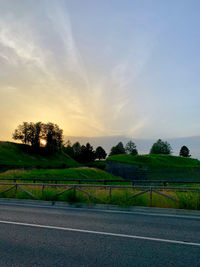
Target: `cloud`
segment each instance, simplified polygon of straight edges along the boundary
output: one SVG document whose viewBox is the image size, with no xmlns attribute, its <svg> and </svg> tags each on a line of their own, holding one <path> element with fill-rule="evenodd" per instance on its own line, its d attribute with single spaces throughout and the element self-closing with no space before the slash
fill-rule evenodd
<svg viewBox="0 0 200 267">
<path fill-rule="evenodd" d="M 89 63 L 91 54 L 83 54 L 82 44 L 78 34 L 73 27 L 67 1 L 42 1 L 36 5 L 34 1 L 23 1 L 18 6 L 12 1 L 8 1 L 0 15 L 0 71 L 1 75 L 0 84 L 1 125 L 0 126 L 0 133 L 7 121 L 6 115 L 9 119 L 9 132 L 24 120 L 31 121 L 41 120 L 45 121 L 52 120 L 60 125 L 68 135 L 113 135 L 139 132 L 145 124 L 144 116 L 139 114 L 135 98 L 136 92 L 136 81 L 146 62 L 151 50 L 151 46 L 141 48 L 139 56 L 136 56 L 139 46 L 130 45 L 130 50 L 127 57 L 127 51 L 123 51 L 122 55 L 112 60 L 113 49 L 118 54 L 118 48 L 112 44 L 119 41 L 110 39 L 110 43 L 105 43 L 105 47 L 95 53 L 103 54 L 104 50 L 108 52 L 108 58 L 102 58 L 102 63 L 105 68 L 99 69 L 99 61 L 91 67 Z M 132 47 L 136 48 L 136 52 L 131 53 Z M 98 34 L 93 38 L 98 38 Z"/>
</svg>

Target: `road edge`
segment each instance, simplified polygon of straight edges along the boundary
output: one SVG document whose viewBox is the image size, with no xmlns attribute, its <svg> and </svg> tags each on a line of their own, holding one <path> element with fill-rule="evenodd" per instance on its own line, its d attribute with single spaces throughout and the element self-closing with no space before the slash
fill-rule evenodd
<svg viewBox="0 0 200 267">
<path fill-rule="evenodd" d="M 70 208 L 74 208 L 94 210 L 110 211 L 129 212 L 134 212 L 155 213 L 159 214 L 164 213 L 174 215 L 181 215 L 196 216 L 200 216 L 200 211 L 198 210 L 173 209 L 165 208 L 150 207 L 136 206 L 122 207 L 122 206 L 103 204 L 99 204 L 77 203 L 72 203 L 56 201 L 34 200 L 24 199 L 2 198 L 0 198 L 0 205 L 12 204 L 15 205 L 23 205 L 27 206 L 30 205 L 47 207 Z"/>
</svg>

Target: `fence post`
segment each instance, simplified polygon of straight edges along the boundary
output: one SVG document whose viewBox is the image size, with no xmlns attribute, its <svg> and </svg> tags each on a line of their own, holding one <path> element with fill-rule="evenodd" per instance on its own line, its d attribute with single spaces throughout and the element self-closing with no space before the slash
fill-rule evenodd
<svg viewBox="0 0 200 267">
<path fill-rule="evenodd" d="M 75 195 L 76 193 L 76 185 L 74 183 L 73 187 L 73 191 Z"/>
<path fill-rule="evenodd" d="M 17 191 L 17 186 L 18 188 L 17 184 L 15 184 L 15 188 L 14 197 L 16 197 Z"/>
<path fill-rule="evenodd" d="M 200 208 L 200 188 L 198 188 L 198 208 Z"/>
<path fill-rule="evenodd" d="M 44 186 L 46 185 L 42 184 L 42 195 L 44 191 Z"/>
<path fill-rule="evenodd" d="M 149 189 L 150 195 L 150 207 L 152 207 L 152 187 L 150 185 L 150 191 Z"/>
<path fill-rule="evenodd" d="M 111 200 L 112 196 L 112 189 L 110 185 L 109 187 L 109 200 Z"/>
</svg>

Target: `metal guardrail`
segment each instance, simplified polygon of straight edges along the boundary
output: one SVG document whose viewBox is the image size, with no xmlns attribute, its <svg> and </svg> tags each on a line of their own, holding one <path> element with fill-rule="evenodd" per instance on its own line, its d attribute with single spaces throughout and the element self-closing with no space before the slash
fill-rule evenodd
<svg viewBox="0 0 200 267">
<path fill-rule="evenodd" d="M 54 178 L 56 179 L 36 178 L 0 178 L 0 181 L 12 181 L 15 183 L 18 181 L 30 181 L 34 183 L 42 182 L 44 183 L 53 182 L 56 184 L 59 182 L 75 182 L 79 184 L 87 182 L 87 183 L 91 182 L 102 183 L 106 185 L 112 183 L 117 182 L 126 184 L 127 183 L 131 183 L 132 185 L 143 184 L 164 184 L 162 185 L 167 186 L 170 184 L 200 184 L 200 179 L 199 181 L 189 180 L 137 180 L 131 179 L 121 180 L 99 179 L 62 179 Z"/>
<path fill-rule="evenodd" d="M 192 191 L 196 191 L 198 194 L 199 200 L 200 202 L 200 188 L 194 187 L 167 187 L 167 188 L 163 186 L 141 186 L 119 185 L 108 185 L 86 184 L 56 184 L 34 183 L 2 183 L 1 181 L 0 185 L 0 189 L 3 186 L 9 186 L 9 187 L 1 191 L 0 192 L 0 198 L 3 193 L 6 193 L 14 189 L 14 197 L 16 197 L 18 189 L 24 192 L 28 195 L 32 197 L 33 199 L 37 199 L 37 196 L 32 193 L 34 192 L 31 192 L 24 188 L 25 187 L 37 187 L 37 191 L 38 190 L 41 190 L 42 195 L 43 194 L 45 189 L 48 188 L 58 189 L 64 188 L 62 191 L 57 193 L 56 196 L 59 196 L 68 191 L 73 190 L 74 194 L 77 191 L 81 192 L 86 195 L 90 198 L 94 198 L 100 201 L 102 201 L 90 192 L 85 191 L 88 188 L 103 189 L 108 190 L 109 198 L 111 201 L 112 197 L 112 193 L 113 189 L 127 189 L 138 190 L 139 192 L 133 194 L 130 198 L 134 198 L 149 192 L 149 201 L 151 207 L 152 205 L 152 197 L 153 193 L 167 198 L 172 200 L 176 202 L 180 202 L 179 200 L 174 197 L 171 196 L 166 194 L 166 192 L 164 193 L 161 191 L 167 190 L 167 192 L 171 190 L 182 192 Z M 41 189 L 39 188 L 38 187 L 41 187 Z"/>
</svg>

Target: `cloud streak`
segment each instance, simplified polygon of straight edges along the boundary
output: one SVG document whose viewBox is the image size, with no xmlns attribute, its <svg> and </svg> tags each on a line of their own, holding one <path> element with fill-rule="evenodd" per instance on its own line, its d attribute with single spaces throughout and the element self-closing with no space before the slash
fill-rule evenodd
<svg viewBox="0 0 200 267">
<path fill-rule="evenodd" d="M 148 34 L 141 37 L 148 43 L 148 47 L 139 43 L 130 42 L 129 51 L 118 50 L 116 37 L 107 40 L 97 53 L 102 54 L 102 61 L 97 61 L 91 67 L 91 51 L 80 38 L 80 34 L 75 26 L 74 18 L 66 1 L 56 1 L 43 1 L 37 6 L 34 1 L 21 2 L 21 8 L 17 8 L 14 1 L 8 1 L 2 9 L 0 19 L 0 59 L 1 65 L 0 69 L 1 75 L 0 86 L 1 123 L 0 127 L 1 137 L 7 140 L 15 126 L 23 121 L 53 121 L 61 126 L 64 130 L 66 135 L 89 136 L 114 135 L 125 134 L 138 135 L 145 125 L 147 116 L 139 112 L 140 108 L 137 104 L 137 80 L 146 64 L 153 48 L 154 39 Z M 97 33 L 93 38 L 99 38 Z M 93 37 L 86 35 L 85 39 Z M 104 68 L 99 68 L 101 63 Z M 113 59 L 114 54 L 118 55 Z"/>
</svg>

